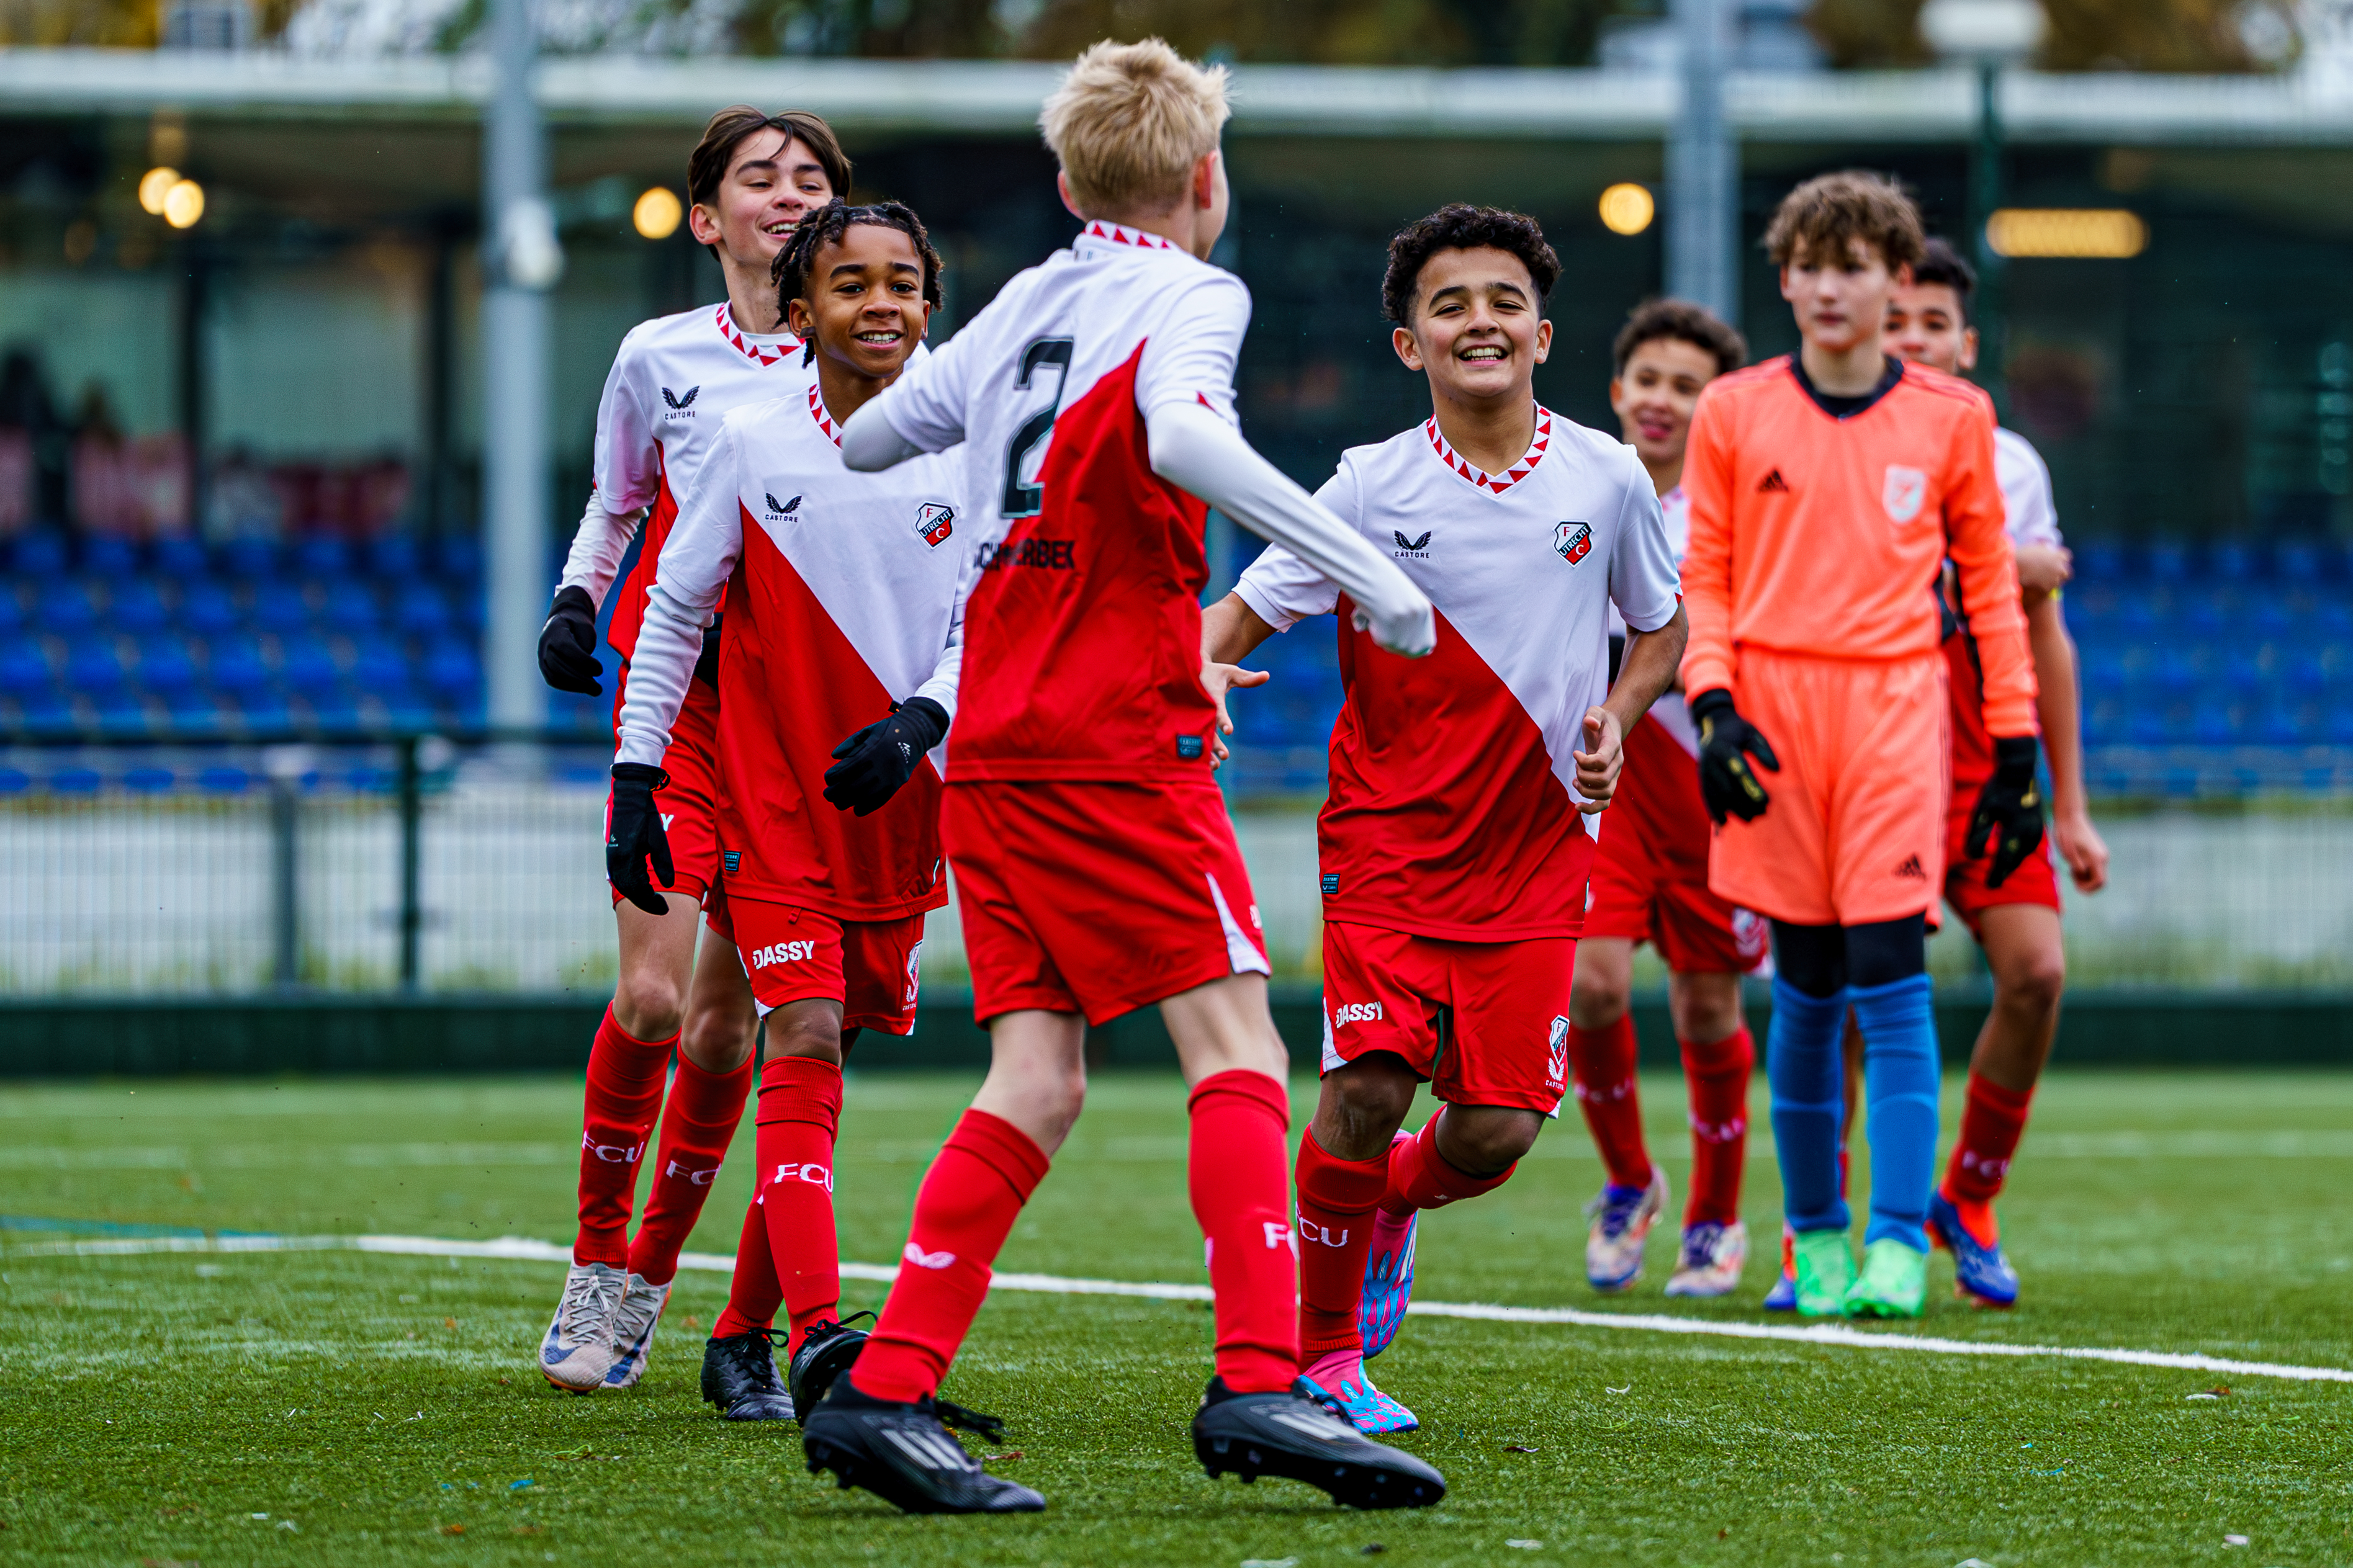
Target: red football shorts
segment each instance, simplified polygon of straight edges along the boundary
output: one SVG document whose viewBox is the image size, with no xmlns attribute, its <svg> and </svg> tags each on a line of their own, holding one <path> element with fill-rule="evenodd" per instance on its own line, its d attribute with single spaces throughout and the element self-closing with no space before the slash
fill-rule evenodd
<svg viewBox="0 0 2353 1568">
<path fill-rule="evenodd" d="M 1373 1051 L 1398 1055 L 1446 1103 L 1525 1109 L 1556 1116 L 1568 1085 L 1567 1018 L 1577 939 L 1562 937 L 1481 943 L 1428 938 L 1362 924 L 1326 923 L 1324 935 L 1324 1032 L 1321 1068 L 1326 1073 Z"/>
<path fill-rule="evenodd" d="M 953 780 L 944 791 L 942 831 L 954 875 L 978 1021 L 1022 1008 L 1077 1013 L 1096 1025 L 1235 973 L 1269 973 L 1256 904 L 1220 792 L 1205 773 L 1198 782 L 1159 783 Z"/>
<path fill-rule="evenodd" d="M 762 1017 L 789 1002 L 826 998 L 842 1003 L 844 1028 L 866 1028 L 901 1037 L 912 1033 L 916 1012 L 924 917 L 917 915 L 880 921 L 845 921 L 814 910 L 715 892 L 712 902 L 713 930 L 731 930 Z"/>
<path fill-rule="evenodd" d="M 1738 650 L 1734 695 L 1740 711 L 1768 741 L 1782 766 L 1756 773 L 1771 797 L 1767 810 L 1753 823 L 1732 819 L 1715 830 L 1709 887 L 1722 899 L 1772 918 L 1804 925 L 1874 923 L 1928 911 L 1943 884 L 1946 816 L 1950 789 L 1946 738 L 1947 716 L 1947 669 L 1941 653 L 1889 660 L 1852 660 L 1794 655 L 1744 645 Z"/>
<path fill-rule="evenodd" d="M 2048 827 L 2038 847 L 1996 889 L 1986 887 L 1985 878 L 1990 865 L 1990 851 L 1974 860 L 1963 858 L 1967 830 L 1981 784 L 1970 788 L 1965 800 L 1960 791 L 1955 791 L 1948 824 L 1947 868 L 1944 883 L 1945 898 L 1975 935 L 1978 934 L 1982 911 L 2000 905 L 2038 905 L 2060 911 L 2062 904 Z"/>
<path fill-rule="evenodd" d="M 1613 802 L 1596 820 L 1598 842 L 1590 875 L 1583 937 L 1652 942 L 1670 969 L 1677 973 L 1748 973 L 1761 962 L 1767 949 L 1768 922 L 1715 895 L 1706 885 L 1711 826 L 1698 788 L 1696 761 L 1654 716 L 1645 715 L 1626 736 L 1624 766 Z"/>
<path fill-rule="evenodd" d="M 691 679 L 662 764 L 670 783 L 655 793 L 675 873 L 674 882 L 665 889 L 656 880 L 656 891 L 679 894 L 701 903 L 717 880 L 719 852 L 717 821 L 721 787 L 717 742 L 718 700 L 710 685 Z M 626 660 L 617 683 L 614 705 L 614 728 L 617 746 L 628 674 Z M 610 791 L 605 825 L 610 837 Z M 617 906 L 623 895 L 612 888 L 611 900 Z"/>
</svg>

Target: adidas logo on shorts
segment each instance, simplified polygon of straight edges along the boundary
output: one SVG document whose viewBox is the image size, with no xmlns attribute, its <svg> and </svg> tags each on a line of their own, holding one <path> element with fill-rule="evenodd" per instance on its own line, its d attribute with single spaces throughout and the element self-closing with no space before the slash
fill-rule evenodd
<svg viewBox="0 0 2353 1568">
<path fill-rule="evenodd" d="M 1906 858 L 1894 870 L 1894 875 L 1899 878 L 1926 880 L 1926 875 L 1920 858 L 1915 854 Z"/>
</svg>

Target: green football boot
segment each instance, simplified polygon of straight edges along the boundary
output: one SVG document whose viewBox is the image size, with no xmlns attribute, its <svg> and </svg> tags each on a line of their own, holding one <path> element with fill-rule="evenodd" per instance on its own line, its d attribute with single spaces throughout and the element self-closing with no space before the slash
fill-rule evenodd
<svg viewBox="0 0 2353 1568">
<path fill-rule="evenodd" d="M 1856 1267 L 1847 1233 L 1841 1229 L 1823 1229 L 1797 1233 L 1794 1245 L 1797 1313 L 1806 1317 L 1827 1317 L 1842 1315 L 1856 1279 Z"/>
<path fill-rule="evenodd" d="M 1923 1313 L 1926 1294 L 1927 1255 L 1889 1237 L 1867 1245 L 1862 1271 L 1844 1293 L 1844 1310 L 1847 1316 L 1860 1318 L 1919 1318 Z"/>
</svg>

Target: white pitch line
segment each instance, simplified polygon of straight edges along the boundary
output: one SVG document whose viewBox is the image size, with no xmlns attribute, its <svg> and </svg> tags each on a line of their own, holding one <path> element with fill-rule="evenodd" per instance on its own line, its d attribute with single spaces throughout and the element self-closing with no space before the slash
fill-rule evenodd
<svg viewBox="0 0 2353 1568">
<path fill-rule="evenodd" d="M 1409 1314 L 1429 1317 L 1787 1342 L 1813 1347 L 2007 1358 L 2045 1357 L 2293 1381 L 2353 1384 L 2353 1369 L 2246 1361 L 2197 1354 L 2114 1348 L 2021 1344 L 1862 1331 L 1844 1324 L 1788 1325 L 1541 1308 L 1415 1300 Z M 353 1250 L 375 1254 L 570 1263 L 570 1247 L 519 1237 L 482 1241 L 403 1236 L 305 1237 L 258 1236 L 104 1237 L 9 1246 L 5 1251 L 17 1256 L 117 1256 L 144 1254 Z M 1210 1288 L 1200 1284 L 1124 1281 L 1001 1271 L 992 1277 L 992 1290 L 1190 1301 L 1211 1300 Z M 843 1278 L 887 1283 L 897 1276 L 896 1266 L 843 1262 L 839 1269 Z M 688 1252 L 679 1258 L 681 1269 L 732 1273 L 733 1256 Z"/>
</svg>

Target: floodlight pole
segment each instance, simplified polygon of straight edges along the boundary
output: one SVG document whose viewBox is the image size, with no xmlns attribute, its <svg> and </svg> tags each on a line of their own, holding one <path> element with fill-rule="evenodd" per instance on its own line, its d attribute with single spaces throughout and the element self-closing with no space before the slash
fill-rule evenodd
<svg viewBox="0 0 2353 1568">
<path fill-rule="evenodd" d="M 484 125 L 484 353 L 488 717 L 495 726 L 533 727 L 545 721 L 545 692 L 536 668 L 535 646 L 550 591 L 548 437 L 550 331 L 550 290 L 564 262 L 547 198 L 544 132 L 534 92 L 536 47 L 531 0 L 491 0 L 493 84 Z"/>
<path fill-rule="evenodd" d="M 1998 59 L 1988 58 L 1978 61 L 1978 116 L 1970 174 L 1970 216 L 1978 282 L 1973 312 L 1979 335 L 1978 372 L 2004 416 L 2008 414 L 2005 376 L 2005 258 L 1995 250 L 1990 240 L 1990 221 L 2003 200 L 2004 133 L 2000 103 L 2003 67 Z"/>
<path fill-rule="evenodd" d="M 1672 15 L 1681 46 L 1682 103 L 1671 131 L 1666 153 L 1667 193 L 1666 263 L 1669 293 L 1705 305 L 1736 327 L 1740 318 L 1738 151 L 1725 109 L 1725 79 L 1730 54 L 1728 0 L 1672 0 Z"/>
</svg>

